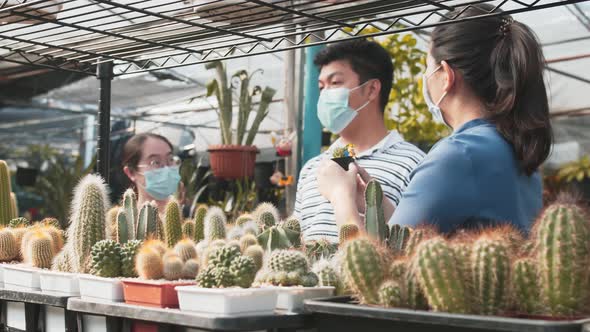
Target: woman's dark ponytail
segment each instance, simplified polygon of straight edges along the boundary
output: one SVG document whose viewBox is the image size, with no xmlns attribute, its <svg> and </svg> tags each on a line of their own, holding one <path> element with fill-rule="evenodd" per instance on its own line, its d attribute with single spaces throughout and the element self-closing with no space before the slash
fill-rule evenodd
<svg viewBox="0 0 590 332">
<path fill-rule="evenodd" d="M 461 72 L 465 81 L 487 106 L 489 113 L 488 118 L 505 138 L 512 145 L 521 170 L 528 175 L 532 174 L 547 158 L 550 152 L 552 141 L 552 132 L 549 115 L 548 99 L 543 77 L 545 62 L 539 43 L 532 31 L 524 24 L 514 21 L 509 17 L 486 17 L 438 27 L 433 31 L 431 52 L 436 61 L 445 60 L 455 69 Z M 486 4 L 479 4 L 463 12 L 462 17 L 480 15 L 484 12 L 492 12 L 493 6 Z"/>
</svg>

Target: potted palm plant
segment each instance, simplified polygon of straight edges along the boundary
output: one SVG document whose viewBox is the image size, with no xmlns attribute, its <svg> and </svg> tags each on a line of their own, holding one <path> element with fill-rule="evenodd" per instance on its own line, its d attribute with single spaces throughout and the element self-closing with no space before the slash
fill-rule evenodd
<svg viewBox="0 0 590 332">
<path fill-rule="evenodd" d="M 215 95 L 218 102 L 218 115 L 222 141 L 222 145 L 213 145 L 209 147 L 210 162 L 212 171 L 215 177 L 226 179 L 235 179 L 253 176 L 256 157 L 258 150 L 253 144 L 261 123 L 269 113 L 269 106 L 276 91 L 269 87 L 262 88 L 257 86 L 250 90 L 250 81 L 252 77 L 258 70 L 251 74 L 244 70 L 237 71 L 228 81 L 226 70 L 221 62 L 217 61 L 209 64 L 205 68 L 215 70 L 217 78 L 207 85 L 207 96 Z M 235 89 L 239 89 L 239 108 L 236 131 L 232 129 L 233 112 L 232 94 Z M 247 128 L 253 108 L 253 98 L 260 95 L 260 99 L 256 113 L 249 129 Z"/>
</svg>

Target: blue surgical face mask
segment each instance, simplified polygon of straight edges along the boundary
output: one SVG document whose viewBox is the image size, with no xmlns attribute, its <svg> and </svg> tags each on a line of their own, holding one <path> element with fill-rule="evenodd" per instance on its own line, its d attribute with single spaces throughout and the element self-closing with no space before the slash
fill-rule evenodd
<svg viewBox="0 0 590 332">
<path fill-rule="evenodd" d="M 318 100 L 318 117 L 322 125 L 331 132 L 338 134 L 350 124 L 357 115 L 360 110 L 369 104 L 370 100 L 357 109 L 352 109 L 349 105 L 349 100 L 350 92 L 363 86 L 369 82 L 368 81 L 352 89 L 344 88 L 339 88 L 323 89 Z"/>
<path fill-rule="evenodd" d="M 433 102 L 428 91 L 427 82 L 430 77 L 439 70 L 443 66 L 438 66 L 433 72 L 428 75 L 423 75 L 423 93 L 425 101 L 428 107 L 429 112 L 431 113 L 433 117 L 436 122 L 446 124 L 439 105 L 447 94 L 446 90 L 443 94 L 437 103 Z"/>
<path fill-rule="evenodd" d="M 179 166 L 168 166 L 143 172 L 146 183 L 145 191 L 156 200 L 163 200 L 174 194 L 178 187 L 180 181 Z"/>
</svg>

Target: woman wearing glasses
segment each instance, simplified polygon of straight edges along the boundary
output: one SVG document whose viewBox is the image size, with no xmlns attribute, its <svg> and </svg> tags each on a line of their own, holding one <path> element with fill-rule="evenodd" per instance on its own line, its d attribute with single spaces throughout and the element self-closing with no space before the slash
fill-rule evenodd
<svg viewBox="0 0 590 332">
<path fill-rule="evenodd" d="M 138 194 L 138 207 L 147 202 L 152 201 L 156 202 L 160 213 L 163 213 L 170 196 L 174 194 L 177 190 L 180 182 L 179 165 L 179 159 L 173 155 L 173 147 L 169 140 L 162 136 L 151 133 L 143 133 L 134 136 L 125 144 L 122 156 L 122 161 L 124 168 L 124 172 L 128 177 L 132 183 Z M 185 191 L 181 184 L 180 192 Z"/>
</svg>

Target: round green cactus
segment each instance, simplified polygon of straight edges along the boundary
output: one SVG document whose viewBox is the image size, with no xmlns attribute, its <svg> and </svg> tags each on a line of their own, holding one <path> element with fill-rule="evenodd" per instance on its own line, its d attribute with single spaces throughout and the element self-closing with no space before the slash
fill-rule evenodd
<svg viewBox="0 0 590 332">
<path fill-rule="evenodd" d="M 30 222 L 27 218 L 21 217 L 11 219 L 8 226 L 12 228 L 21 227 L 25 227 L 30 226 Z"/>
<path fill-rule="evenodd" d="M 252 215 L 248 214 L 243 214 L 237 218 L 235 224 L 237 225 L 235 226 L 241 227 L 247 223 L 253 221 L 254 219 L 254 217 Z"/>
<path fill-rule="evenodd" d="M 256 269 L 259 270 L 263 267 L 264 255 L 264 250 L 261 246 L 257 245 L 253 245 L 255 246 L 251 246 L 247 247 L 243 254 L 245 256 L 252 258 L 255 263 Z"/>
<path fill-rule="evenodd" d="M 118 242 L 111 240 L 102 240 L 93 245 L 91 253 L 92 261 L 91 266 L 92 268 L 91 273 L 98 276 L 112 278 L 122 276 L 121 263 L 121 248 Z"/>
<path fill-rule="evenodd" d="M 233 276 L 235 285 L 244 288 L 249 288 L 252 284 L 255 278 L 257 270 L 256 265 L 253 259 L 249 257 L 245 256 L 239 256 L 233 260 L 230 266 L 230 272 Z"/>
<path fill-rule="evenodd" d="M 379 300 L 379 304 L 385 307 L 399 307 L 403 306 L 404 302 L 402 294 L 402 288 L 398 282 L 391 280 L 385 282 L 379 287 L 378 294 Z"/>
<path fill-rule="evenodd" d="M 209 258 L 209 265 L 212 265 L 216 267 L 225 267 L 229 268 L 232 264 L 233 260 L 240 256 L 240 250 L 233 246 L 226 246 L 212 252 Z"/>
<path fill-rule="evenodd" d="M 283 226 L 284 228 L 289 229 L 298 233 L 302 233 L 301 232 L 300 220 L 297 217 L 293 216 L 290 217 L 284 221 Z"/>
<path fill-rule="evenodd" d="M 352 224 L 345 224 L 340 227 L 339 234 L 339 242 L 342 244 L 359 236 L 359 228 L 357 224 L 354 224 L 350 223 Z"/>
<path fill-rule="evenodd" d="M 165 279 L 170 281 L 182 279 L 183 275 L 184 261 L 178 256 L 176 255 L 169 255 L 163 259 L 163 275 Z"/>
<path fill-rule="evenodd" d="M 270 270 L 275 271 L 299 272 L 303 273 L 307 273 L 309 269 L 309 265 L 308 261 L 306 257 L 301 251 L 291 250 L 279 250 L 272 253 L 269 260 L 269 266 Z"/>
<path fill-rule="evenodd" d="M 18 256 L 19 252 L 19 248 L 18 248 L 16 239 L 12 232 L 8 228 L 0 229 L 0 261 L 10 261 L 14 259 Z"/>
<path fill-rule="evenodd" d="M 383 281 L 385 273 L 384 269 L 382 256 L 377 248 L 369 239 L 359 238 L 347 242 L 344 248 L 343 269 L 347 283 L 351 288 L 360 298 L 363 303 L 370 304 L 379 304 L 378 292 L 378 288 Z"/>
<path fill-rule="evenodd" d="M 183 270 L 182 274 L 184 279 L 194 279 L 197 277 L 199 270 L 199 265 L 198 260 L 194 259 L 188 259 L 184 264 Z"/>
<path fill-rule="evenodd" d="M 239 241 L 240 245 L 240 248 L 242 252 L 245 252 L 246 249 L 251 246 L 258 245 L 257 237 L 251 234 L 245 234 L 245 235 L 241 237 Z"/>
<path fill-rule="evenodd" d="M 187 238 L 185 238 L 179 242 L 175 245 L 174 250 L 178 256 L 182 259 L 183 263 L 190 259 L 196 259 L 197 257 L 197 252 L 195 247 L 195 243 L 191 240 Z"/>
<path fill-rule="evenodd" d="M 312 268 L 312 270 L 318 277 L 318 286 L 326 286 L 335 287 L 335 293 L 340 294 L 343 289 L 343 282 L 340 276 L 335 268 L 331 264 L 329 260 L 323 259 L 316 262 Z"/>
<path fill-rule="evenodd" d="M 197 275 L 196 280 L 198 287 L 207 288 L 213 288 L 217 287 L 216 274 L 216 268 L 212 265 L 208 266 L 204 269 Z"/>
<path fill-rule="evenodd" d="M 277 225 L 279 219 L 279 215 L 278 211 L 274 205 L 270 203 L 263 203 L 258 206 L 254 212 L 254 217 L 260 228 L 264 230 L 265 229 Z"/>
<path fill-rule="evenodd" d="M 69 257 L 71 250 L 66 250 L 65 246 L 63 250 L 56 255 L 53 259 L 51 267 L 51 270 L 61 272 L 71 272 L 72 268 L 70 264 L 71 262 L 71 257 Z"/>
<path fill-rule="evenodd" d="M 135 268 L 135 259 L 139 250 L 141 246 L 142 242 L 138 240 L 131 240 L 121 246 L 121 277 L 133 278 L 138 276 L 137 272 Z"/>
</svg>

